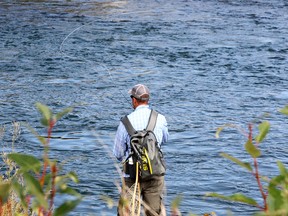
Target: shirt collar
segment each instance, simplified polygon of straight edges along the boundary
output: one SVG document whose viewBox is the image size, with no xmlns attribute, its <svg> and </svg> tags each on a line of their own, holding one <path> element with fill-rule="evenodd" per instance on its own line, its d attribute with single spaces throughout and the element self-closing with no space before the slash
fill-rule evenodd
<svg viewBox="0 0 288 216">
<path fill-rule="evenodd" d="M 141 109 L 145 108 L 149 108 L 149 105 L 140 105 L 136 107 L 135 111 Z"/>
</svg>

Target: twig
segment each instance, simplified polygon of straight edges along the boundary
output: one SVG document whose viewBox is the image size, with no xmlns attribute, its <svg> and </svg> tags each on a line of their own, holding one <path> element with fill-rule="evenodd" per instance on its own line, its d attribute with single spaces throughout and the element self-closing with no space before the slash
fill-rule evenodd
<svg viewBox="0 0 288 216">
<path fill-rule="evenodd" d="M 267 195 L 265 193 L 263 189 L 263 187 L 261 183 L 259 174 L 258 163 L 257 158 L 253 158 L 254 162 L 254 164 L 255 172 L 253 173 L 255 177 L 261 194 L 264 202 L 264 208 L 260 208 L 265 211 L 269 210 L 268 209 L 267 204 L 266 198 L 267 200 Z M 249 140 L 252 144 L 252 124 L 249 124 Z M 258 145 L 258 143 L 256 143 L 256 148 Z"/>
</svg>

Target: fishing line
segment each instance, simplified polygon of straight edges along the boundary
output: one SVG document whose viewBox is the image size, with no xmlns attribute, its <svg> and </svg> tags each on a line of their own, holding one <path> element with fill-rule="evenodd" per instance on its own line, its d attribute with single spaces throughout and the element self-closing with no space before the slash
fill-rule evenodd
<svg viewBox="0 0 288 216">
<path fill-rule="evenodd" d="M 83 61 L 90 62 L 92 62 L 86 58 L 77 57 L 68 55 L 63 51 L 63 47 L 65 43 L 71 35 L 78 31 L 82 28 L 92 24 L 97 21 L 92 21 L 92 22 L 80 26 L 71 31 L 64 39 L 61 44 L 59 48 L 60 52 L 61 53 L 66 57 L 74 59 L 79 59 Z M 106 65 L 99 63 L 97 64 L 104 68 L 104 70 L 108 75 L 108 76 L 113 84 L 113 87 L 118 88 L 121 95 L 129 105 L 130 107 L 131 105 L 131 101 L 123 94 L 123 90 L 119 89 L 119 86 L 116 85 L 116 82 L 111 73 L 111 71 Z M 99 72 L 94 69 L 93 70 L 97 72 Z"/>
<path fill-rule="evenodd" d="M 94 64 L 92 62 L 86 58 L 71 56 L 67 55 L 63 50 L 65 43 L 74 33 L 78 31 L 84 27 L 91 25 L 96 21 L 94 20 L 80 26 L 79 26 L 71 31 L 63 40 L 59 47 L 60 53 L 69 58 L 83 60 L 81 61 L 90 62 L 90 64 Z M 117 82 L 116 81 L 113 77 L 111 73 L 111 69 L 107 69 L 109 68 L 105 65 L 99 63 L 97 64 L 103 67 L 105 72 L 108 73 L 109 78 L 111 81 L 113 85 L 117 90 L 118 87 L 120 95 L 124 98 L 124 101 L 120 100 L 123 102 L 125 101 L 125 105 L 127 101 L 128 105 L 129 103 L 129 107 L 131 107 L 131 102 L 126 95 L 128 94 L 125 94 L 125 96 L 122 89 L 120 89 L 119 85 L 116 85 Z M 141 14 L 143 14 L 147 13 L 148 15 L 152 13 L 150 12 L 154 12 L 150 10 L 145 10 L 146 11 L 123 12 L 121 12 L 121 15 Z M 111 22 L 115 22 L 115 20 L 108 20 Z M 95 70 L 96 69 L 92 69 L 94 70 L 97 72 L 99 72 Z M 138 76 L 139 76 L 139 74 L 135 75 Z M 149 72 L 147 73 L 151 73 L 153 72 Z"/>
<path fill-rule="evenodd" d="M 63 45 L 68 38 L 75 32 L 82 28 L 83 27 L 89 25 L 87 24 L 83 25 L 82 25 L 76 28 L 67 35 L 62 42 L 60 46 L 60 48 L 59 48 L 61 53 L 65 53 L 61 51 L 63 50 L 62 49 Z"/>
</svg>

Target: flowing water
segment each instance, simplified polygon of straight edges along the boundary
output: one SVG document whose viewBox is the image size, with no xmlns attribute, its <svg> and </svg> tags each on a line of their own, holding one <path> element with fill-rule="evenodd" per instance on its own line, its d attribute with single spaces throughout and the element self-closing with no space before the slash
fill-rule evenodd
<svg viewBox="0 0 288 216">
<path fill-rule="evenodd" d="M 170 141 L 163 147 L 168 165 L 165 200 L 168 211 L 172 201 L 179 195 L 183 197 L 180 208 L 184 216 L 190 213 L 201 214 L 214 211 L 218 215 L 225 215 L 230 210 L 236 215 L 251 215 L 258 209 L 241 204 L 226 202 L 204 197 L 207 192 L 217 192 L 222 194 L 243 193 L 255 199 L 262 205 L 261 196 L 252 175 L 218 155 L 225 152 L 246 161 L 252 162 L 244 150 L 245 136 L 235 129 L 224 129 L 219 139 L 215 138 L 216 129 L 226 123 L 234 124 L 247 130 L 247 124 L 260 118 L 271 121 L 271 131 L 261 147 L 263 155 L 259 160 L 261 174 L 271 176 L 278 174 L 276 161 L 280 160 L 287 164 L 287 119 L 277 111 L 288 102 L 288 36 L 288 4 L 286 0 L 163 0 L 91 1 L 85 0 L 65 1 L 31 0 L 11 1 L 3 0 L 0 4 L 0 76 L 0 124 L 10 127 L 12 121 L 26 121 L 44 136 L 45 131 L 39 123 L 40 115 L 34 106 L 35 102 L 41 102 L 58 111 L 70 106 L 75 106 L 75 110 L 57 123 L 52 137 L 50 157 L 64 163 L 64 172 L 75 171 L 81 182 L 75 187 L 84 197 L 84 201 L 69 215 L 115 215 L 116 207 L 110 209 L 99 197 L 106 194 L 117 201 L 118 193 L 115 183 L 120 180 L 111 153 L 115 131 L 121 117 L 132 111 L 127 90 L 136 83 L 146 83 L 152 92 L 151 107 L 166 115 L 170 132 Z M 30 132 L 23 128 L 21 134 L 14 147 L 16 151 L 41 156 L 43 149 Z M 1 148 L 8 151 L 12 133 L 7 129 Z M 269 117 L 263 117 L 264 113 L 269 113 Z"/>
</svg>

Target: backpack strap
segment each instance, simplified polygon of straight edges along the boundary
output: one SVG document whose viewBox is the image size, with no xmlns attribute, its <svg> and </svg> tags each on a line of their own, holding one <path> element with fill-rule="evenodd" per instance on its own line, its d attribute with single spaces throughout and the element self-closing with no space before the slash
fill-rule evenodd
<svg viewBox="0 0 288 216">
<path fill-rule="evenodd" d="M 125 127 L 129 135 L 131 136 L 137 132 L 133 127 L 127 116 L 128 115 L 124 116 L 121 120 Z"/>
<path fill-rule="evenodd" d="M 146 129 L 148 131 L 153 131 L 156 125 L 156 121 L 157 121 L 158 114 L 155 110 L 151 110 L 151 111 L 148 123 Z"/>
<path fill-rule="evenodd" d="M 127 131 L 130 136 L 130 137 L 138 132 L 133 128 L 133 127 L 127 116 L 128 115 L 124 116 L 121 120 L 125 127 Z M 138 148 L 135 148 L 134 144 L 130 143 L 131 151 L 133 148 L 134 153 L 136 153 L 136 154 L 139 159 L 141 158 L 140 154 L 137 149 Z M 126 163 L 132 154 L 133 156 L 133 154 L 132 150 L 130 154 L 127 158 L 126 161 Z M 127 147 L 128 149 L 128 146 Z"/>
<path fill-rule="evenodd" d="M 157 121 L 158 114 L 155 110 L 151 110 L 150 116 L 148 122 L 146 129 L 147 130 L 153 131 L 156 125 L 156 121 Z M 129 135 L 131 136 L 137 132 L 133 127 L 127 116 L 128 115 L 124 116 L 121 120 L 121 121 L 124 125 Z"/>
</svg>

